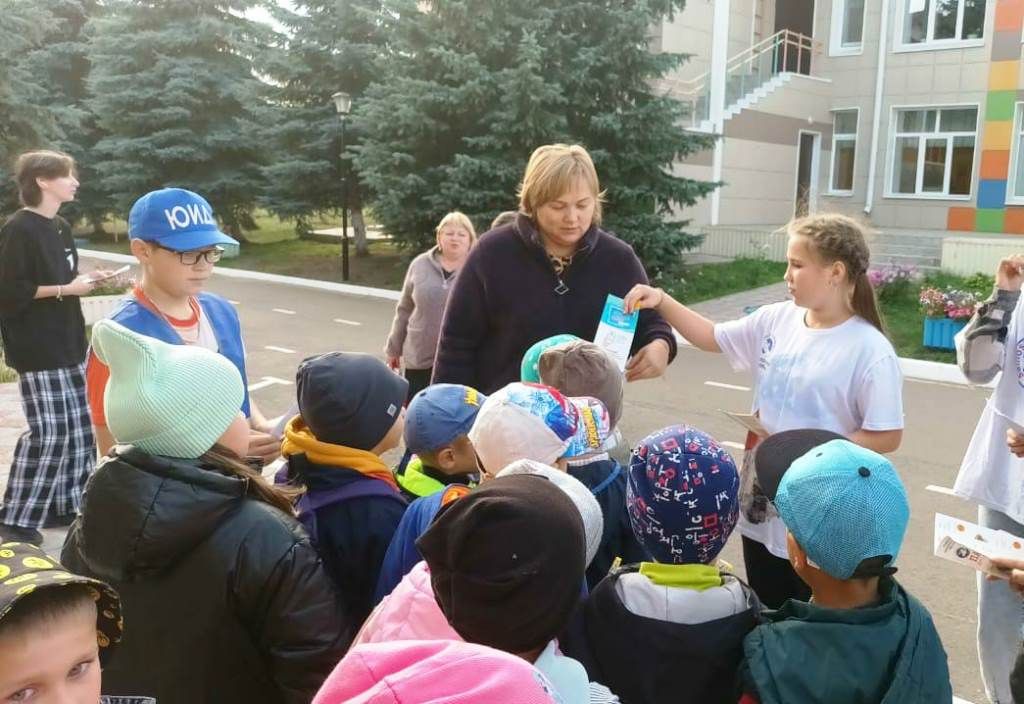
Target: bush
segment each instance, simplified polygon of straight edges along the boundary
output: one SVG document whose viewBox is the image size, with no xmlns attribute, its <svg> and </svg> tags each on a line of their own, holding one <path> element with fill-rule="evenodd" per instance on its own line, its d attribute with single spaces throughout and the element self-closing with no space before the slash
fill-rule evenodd
<svg viewBox="0 0 1024 704">
<path fill-rule="evenodd" d="M 904 296 L 909 290 L 912 282 L 920 278 L 917 267 L 889 264 L 868 270 L 867 276 L 880 301 L 887 302 L 896 300 Z"/>
</svg>

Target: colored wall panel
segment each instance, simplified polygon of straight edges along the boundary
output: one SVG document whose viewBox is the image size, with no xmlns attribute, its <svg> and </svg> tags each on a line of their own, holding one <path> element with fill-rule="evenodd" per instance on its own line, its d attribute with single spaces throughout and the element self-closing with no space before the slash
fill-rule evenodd
<svg viewBox="0 0 1024 704">
<path fill-rule="evenodd" d="M 985 113 L 984 118 L 987 121 L 1012 121 L 1014 113 L 1016 97 L 1016 90 L 1008 90 L 1006 91 L 990 91 L 987 96 Z"/>
<path fill-rule="evenodd" d="M 974 231 L 975 227 L 975 209 L 967 207 L 949 207 L 947 215 L 947 229 L 957 231 Z"/>
<path fill-rule="evenodd" d="M 1018 208 L 1010 207 L 1005 211 L 1006 213 L 1004 220 L 1004 231 L 1009 233 L 1020 234 L 1024 234 L 1024 208 Z"/>
<path fill-rule="evenodd" d="M 998 121 L 994 122 L 986 122 L 983 127 L 984 131 L 982 146 L 983 150 L 1009 150 L 1011 145 L 1012 122 L 1008 121 Z"/>
<path fill-rule="evenodd" d="M 1020 31 L 1021 25 L 1024 20 L 1024 3 L 1005 1 L 999 2 L 996 7 L 995 18 L 995 26 L 996 34 L 1009 33 L 1016 32 L 1018 44 L 1020 43 Z"/>
<path fill-rule="evenodd" d="M 980 179 L 998 180 L 1006 178 L 1008 174 L 1010 155 L 1010 150 L 990 150 L 983 151 L 980 166 Z"/>
<path fill-rule="evenodd" d="M 989 90 L 1016 90 L 1017 86 L 1019 60 L 1006 60 L 1004 61 L 992 61 L 990 65 Z"/>
<path fill-rule="evenodd" d="M 975 230 L 981 232 L 1003 232 L 1004 222 L 1005 210 L 983 209 L 978 208 L 976 212 L 975 219 Z"/>
<path fill-rule="evenodd" d="M 1006 192 L 1007 181 L 1005 180 L 984 180 L 980 181 L 978 190 L 977 203 L 979 209 L 1000 209 L 1005 208 Z"/>
</svg>

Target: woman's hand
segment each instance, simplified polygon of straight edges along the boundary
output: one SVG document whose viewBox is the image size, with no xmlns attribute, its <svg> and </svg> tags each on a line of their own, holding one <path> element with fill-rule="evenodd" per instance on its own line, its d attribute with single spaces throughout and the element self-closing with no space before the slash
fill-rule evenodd
<svg viewBox="0 0 1024 704">
<path fill-rule="evenodd" d="M 647 309 L 658 309 L 665 298 L 665 294 L 663 290 L 643 284 L 637 284 L 628 292 L 624 299 L 624 311 L 628 314 L 638 310 Z"/>
<path fill-rule="evenodd" d="M 639 350 L 628 362 L 626 368 L 626 381 L 631 382 L 647 379 L 653 379 L 662 376 L 669 363 L 670 351 L 668 343 L 662 339 L 656 339 Z"/>
<path fill-rule="evenodd" d="M 83 274 L 74 279 L 72 282 L 62 287 L 62 294 L 78 296 L 84 296 L 91 292 L 95 287 L 97 282 L 94 279 L 92 275 Z"/>
<path fill-rule="evenodd" d="M 281 453 L 281 441 L 269 433 L 251 429 L 249 439 L 249 446 L 247 454 L 250 456 L 257 456 L 262 458 L 265 466 L 279 457 Z"/>
<path fill-rule="evenodd" d="M 995 566 L 1009 572 L 1009 586 L 1020 594 L 1024 595 L 1024 561 L 1012 558 L 1000 557 L 995 557 L 991 559 Z M 987 579 L 992 580 L 1000 579 L 989 575 Z"/>
<path fill-rule="evenodd" d="M 1024 268 L 1024 255 L 1015 255 L 1002 259 L 997 266 L 995 277 L 995 283 L 997 288 L 1001 290 L 1016 291 L 1020 291 L 1024 280 L 1024 274 L 1022 274 L 1022 268 Z"/>
<path fill-rule="evenodd" d="M 386 360 L 387 366 L 395 372 L 399 372 L 401 367 L 401 358 L 398 356 L 393 356 L 387 355 Z"/>
</svg>

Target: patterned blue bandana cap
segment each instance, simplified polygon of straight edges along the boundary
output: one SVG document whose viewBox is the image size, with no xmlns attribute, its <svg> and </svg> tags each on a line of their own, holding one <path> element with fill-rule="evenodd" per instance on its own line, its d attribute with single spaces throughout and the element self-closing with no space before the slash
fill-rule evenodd
<svg viewBox="0 0 1024 704">
<path fill-rule="evenodd" d="M 739 477 L 733 458 L 713 438 L 701 431 L 685 425 L 676 425 L 655 432 L 638 444 L 632 455 L 627 476 L 627 507 L 634 534 L 654 562 L 673 564 L 707 564 L 713 561 L 724 546 L 737 522 L 739 506 L 738 499 Z"/>
</svg>

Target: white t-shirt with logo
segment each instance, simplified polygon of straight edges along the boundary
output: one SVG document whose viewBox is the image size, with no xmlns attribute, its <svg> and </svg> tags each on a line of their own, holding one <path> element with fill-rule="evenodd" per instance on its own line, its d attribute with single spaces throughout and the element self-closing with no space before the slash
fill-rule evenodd
<svg viewBox="0 0 1024 704">
<path fill-rule="evenodd" d="M 715 339 L 735 371 L 753 371 L 755 378 L 753 410 L 769 433 L 805 428 L 825 429 L 847 436 L 859 430 L 883 431 L 903 429 L 902 375 L 894 349 L 886 337 L 863 318 L 856 316 L 837 326 L 825 329 L 811 329 L 803 322 L 807 311 L 787 301 L 762 307 L 746 317 L 715 325 Z M 787 557 L 785 526 L 776 514 L 761 523 L 751 523 L 741 511 L 739 527 L 742 534 L 765 545 L 772 554 L 782 558 Z"/>
</svg>

